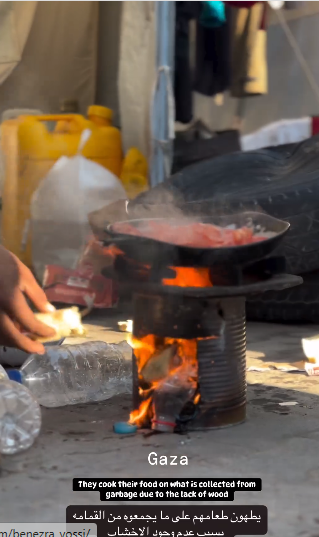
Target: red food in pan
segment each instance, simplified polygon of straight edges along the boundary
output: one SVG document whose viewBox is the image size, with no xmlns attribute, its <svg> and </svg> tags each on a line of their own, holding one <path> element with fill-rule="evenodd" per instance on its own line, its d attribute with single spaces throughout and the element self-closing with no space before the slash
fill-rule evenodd
<svg viewBox="0 0 319 537">
<path fill-rule="evenodd" d="M 214 248 L 240 246 L 263 241 L 267 238 L 259 235 L 254 237 L 252 228 L 244 227 L 237 229 L 228 229 L 219 227 L 211 224 L 197 223 L 174 225 L 164 222 L 159 222 L 154 220 L 143 224 L 143 227 L 137 228 L 128 223 L 121 223 L 113 225 L 113 230 L 118 233 L 141 237 L 149 238 L 176 245 L 188 247 L 207 248 Z"/>
</svg>

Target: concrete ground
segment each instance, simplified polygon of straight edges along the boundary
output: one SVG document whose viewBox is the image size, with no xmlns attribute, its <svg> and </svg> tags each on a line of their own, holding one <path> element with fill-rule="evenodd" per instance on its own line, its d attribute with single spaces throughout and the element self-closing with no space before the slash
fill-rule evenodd
<svg viewBox="0 0 319 537">
<path fill-rule="evenodd" d="M 270 371 L 265 372 L 248 372 L 248 419 L 244 424 L 231 428 L 182 436 L 174 435 L 159 435 L 147 437 L 140 433 L 130 437 L 115 436 L 112 431 L 114 421 L 127 419 L 130 409 L 130 396 L 116 397 L 101 404 L 51 409 L 43 409 L 43 422 L 42 433 L 34 446 L 22 455 L 2 458 L 1 465 L 0 488 L 0 522 L 65 521 L 65 506 L 72 504 L 98 504 L 101 508 L 99 493 L 72 492 L 72 477 L 262 477 L 264 490 L 258 493 L 236 493 L 235 500 L 236 504 L 263 504 L 269 508 L 269 536 L 284 537 L 319 537 L 319 379 L 301 374 Z M 248 365 L 262 365 L 266 362 L 294 362 L 302 359 L 301 338 L 316 334 L 317 328 L 313 327 L 249 324 L 248 329 Z M 89 337 L 108 341 L 121 341 L 124 334 L 116 332 L 117 320 L 125 320 L 126 316 L 94 314 L 88 321 Z M 150 466 L 146 460 L 151 451 L 164 455 L 187 455 L 190 465 L 173 468 Z M 279 402 L 294 401 L 299 405 L 282 407 Z"/>
</svg>

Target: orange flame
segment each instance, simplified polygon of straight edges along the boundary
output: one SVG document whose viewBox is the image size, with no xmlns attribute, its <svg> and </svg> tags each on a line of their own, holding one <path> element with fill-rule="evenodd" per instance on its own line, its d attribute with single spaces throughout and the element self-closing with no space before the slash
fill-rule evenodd
<svg viewBox="0 0 319 537">
<path fill-rule="evenodd" d="M 112 257 L 114 260 L 117 256 L 121 256 L 124 255 L 123 251 L 119 249 L 116 245 L 112 244 L 110 245 L 102 248 L 102 252 L 104 255 Z"/>
<path fill-rule="evenodd" d="M 185 382 L 187 386 L 191 386 L 196 390 L 198 374 L 197 353 L 197 339 L 190 340 L 169 338 L 160 338 L 153 335 L 148 335 L 141 339 L 137 339 L 133 335 L 130 339 L 130 343 L 133 348 L 136 359 L 139 378 L 140 382 L 145 382 L 143 378 L 143 368 L 148 361 L 162 349 L 172 345 L 177 345 L 176 360 L 172 365 L 164 378 L 160 380 L 152 381 L 148 389 L 143 390 L 140 386 L 139 391 L 140 396 L 143 400 L 138 410 L 134 410 L 130 415 L 130 422 L 142 427 L 145 422 L 150 409 L 153 393 L 163 382 L 177 374 L 181 378 L 181 382 Z"/>
<path fill-rule="evenodd" d="M 147 398 L 149 399 L 143 401 L 140 406 L 138 410 L 135 410 L 130 413 L 130 417 L 129 422 L 130 424 L 134 424 L 138 426 L 142 426 L 143 423 L 148 412 L 152 399 L 152 397 Z"/>
<path fill-rule="evenodd" d="M 131 345 L 134 350 L 134 352 L 137 362 L 138 370 L 139 374 L 146 363 L 156 351 L 157 347 L 156 342 L 156 337 L 153 335 L 148 335 L 141 339 L 136 338 L 132 335 L 128 340 L 129 344 Z"/>
<path fill-rule="evenodd" d="M 177 267 L 169 267 L 176 272 L 175 278 L 170 279 L 168 278 L 162 280 L 162 284 L 167 286 L 192 287 L 212 287 L 212 284 L 210 276 L 210 270 L 207 268 L 178 267 Z"/>
</svg>

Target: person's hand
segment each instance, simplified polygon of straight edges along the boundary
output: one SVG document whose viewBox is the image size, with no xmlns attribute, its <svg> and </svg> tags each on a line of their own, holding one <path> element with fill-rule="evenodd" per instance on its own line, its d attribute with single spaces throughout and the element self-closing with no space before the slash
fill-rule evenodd
<svg viewBox="0 0 319 537">
<path fill-rule="evenodd" d="M 34 314 L 28 304 L 25 296 L 27 296 L 37 309 L 41 312 L 52 312 L 55 308 L 48 302 L 44 292 L 37 283 L 30 270 L 13 254 L 8 251 L 4 247 L 0 246 L 0 344 L 4 346 L 14 347 L 29 353 L 34 353 L 43 354 L 45 350 L 42 344 L 33 340 L 24 333 L 28 333 L 32 336 L 45 337 L 50 337 L 55 334 L 54 330 L 36 319 Z"/>
</svg>

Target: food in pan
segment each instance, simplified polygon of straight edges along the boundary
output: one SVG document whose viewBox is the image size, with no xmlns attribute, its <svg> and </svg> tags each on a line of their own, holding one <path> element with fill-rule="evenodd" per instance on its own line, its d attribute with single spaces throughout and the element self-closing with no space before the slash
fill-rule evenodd
<svg viewBox="0 0 319 537">
<path fill-rule="evenodd" d="M 117 223 L 112 226 L 113 231 L 123 234 L 153 239 L 172 244 L 186 247 L 211 248 L 229 247 L 247 245 L 265 240 L 268 237 L 261 235 L 255 235 L 253 228 L 245 227 L 235 229 L 219 227 L 211 224 L 199 223 L 182 223 L 178 225 L 173 225 L 168 222 L 152 220 L 154 221 L 144 222 L 143 226 L 137 227 L 128 223 Z"/>
</svg>

